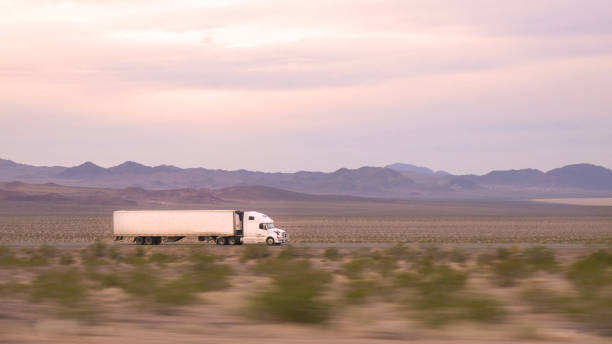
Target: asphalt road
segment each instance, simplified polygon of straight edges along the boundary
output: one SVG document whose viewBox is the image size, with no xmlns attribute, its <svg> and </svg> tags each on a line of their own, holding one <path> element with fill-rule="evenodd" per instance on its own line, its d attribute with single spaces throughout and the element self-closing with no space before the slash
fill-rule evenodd
<svg viewBox="0 0 612 344">
<path fill-rule="evenodd" d="M 557 250 L 577 250 L 605 248 L 610 246 L 602 244 L 562 243 L 408 243 L 403 246 L 424 247 L 430 246 L 441 247 L 452 247 L 473 250 L 482 250 L 493 249 L 499 247 L 510 247 L 517 246 L 522 248 L 534 246 L 543 246 Z M 333 247 L 343 249 L 376 248 L 387 248 L 396 245 L 396 243 L 365 242 L 361 243 L 292 243 L 286 244 L 291 246 L 300 247 L 321 248 L 321 249 Z M 33 242 L 29 243 L 8 243 L 0 245 L 11 247 L 33 247 L 45 244 L 59 248 L 83 248 L 93 244 L 90 242 L 64 242 L 52 243 Z M 226 247 L 217 245 L 195 242 L 180 242 L 176 243 L 170 243 L 154 246 L 159 248 L 168 247 L 191 247 L 200 246 L 208 248 L 222 249 Z M 123 246 L 138 246 L 132 243 L 118 242 L 114 242 L 109 245 Z M 280 248 L 280 246 L 276 246 L 272 248 Z"/>
</svg>

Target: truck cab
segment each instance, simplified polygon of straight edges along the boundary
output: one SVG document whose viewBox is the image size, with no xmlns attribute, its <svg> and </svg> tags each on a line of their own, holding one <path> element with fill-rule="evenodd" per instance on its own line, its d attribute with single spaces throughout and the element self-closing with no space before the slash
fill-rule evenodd
<svg viewBox="0 0 612 344">
<path fill-rule="evenodd" d="M 289 240 L 286 231 L 275 227 L 273 219 L 262 213 L 254 211 L 245 211 L 243 217 L 243 232 L 242 243 L 265 243 L 269 245 L 273 245 L 286 243 Z"/>
</svg>

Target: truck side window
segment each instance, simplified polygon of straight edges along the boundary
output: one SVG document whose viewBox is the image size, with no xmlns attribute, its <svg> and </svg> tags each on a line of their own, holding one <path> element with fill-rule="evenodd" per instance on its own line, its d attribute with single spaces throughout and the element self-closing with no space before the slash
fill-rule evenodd
<svg viewBox="0 0 612 344">
<path fill-rule="evenodd" d="M 254 216 L 249 216 L 249 220 L 254 220 L 255 219 Z"/>
</svg>

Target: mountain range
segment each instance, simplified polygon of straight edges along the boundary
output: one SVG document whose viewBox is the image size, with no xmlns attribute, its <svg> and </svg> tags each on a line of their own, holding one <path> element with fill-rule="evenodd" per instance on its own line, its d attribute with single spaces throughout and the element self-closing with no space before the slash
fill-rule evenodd
<svg viewBox="0 0 612 344">
<path fill-rule="evenodd" d="M 62 204 L 97 205 L 131 206 L 140 205 L 204 204 L 211 204 L 238 200 L 247 201 L 254 200 L 277 201 L 316 201 L 320 202 L 331 201 L 377 201 L 374 199 L 363 198 L 352 196 L 330 195 L 316 195 L 300 193 L 263 186 L 241 186 L 225 188 L 216 190 L 203 189 L 147 190 L 133 187 L 121 189 L 64 186 L 53 183 L 37 184 L 29 184 L 17 181 L 0 183 L 0 200 L 18 202 L 50 202 Z"/>
<path fill-rule="evenodd" d="M 442 171 L 435 172 L 429 168 L 400 163 L 379 167 L 363 167 L 355 169 L 342 168 L 332 172 L 301 171 L 293 173 L 275 173 L 241 170 L 232 171 L 201 168 L 181 168 L 169 165 L 163 165 L 152 167 L 130 161 L 106 169 L 89 161 L 75 167 L 52 166 L 33 166 L 0 159 L 0 182 L 18 181 L 28 183 L 54 183 L 68 186 L 108 188 L 113 189 L 138 188 L 149 190 L 192 189 L 228 190 L 233 187 L 266 187 L 281 191 L 321 195 L 341 195 L 406 199 L 421 198 L 484 198 L 519 199 L 541 197 L 612 196 L 612 170 L 604 167 L 585 163 L 565 166 L 545 172 L 535 169 L 493 171 L 483 175 L 455 175 Z"/>
</svg>

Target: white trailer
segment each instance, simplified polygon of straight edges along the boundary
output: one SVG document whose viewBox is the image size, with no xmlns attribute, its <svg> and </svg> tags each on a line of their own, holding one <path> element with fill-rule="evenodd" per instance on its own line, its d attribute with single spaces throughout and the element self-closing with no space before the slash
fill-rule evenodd
<svg viewBox="0 0 612 344">
<path fill-rule="evenodd" d="M 239 210 L 143 210 L 141 211 L 114 211 L 113 216 L 113 235 L 115 241 L 124 240 L 132 241 L 138 244 L 155 245 L 165 242 L 175 242 L 187 237 L 196 237 L 201 241 L 207 241 L 222 245 L 228 244 L 233 245 L 247 243 L 265 243 L 272 245 L 285 243 L 289 240 L 287 233 L 283 230 L 275 227 L 272 219 L 265 214 L 253 211 L 244 212 Z"/>
</svg>

